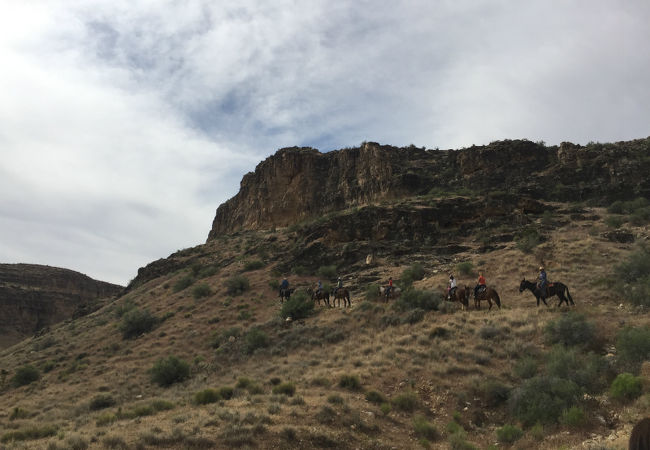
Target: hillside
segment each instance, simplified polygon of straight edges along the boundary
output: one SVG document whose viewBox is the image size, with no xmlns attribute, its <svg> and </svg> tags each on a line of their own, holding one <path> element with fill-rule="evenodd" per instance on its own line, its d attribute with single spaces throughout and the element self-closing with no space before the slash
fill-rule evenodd
<svg viewBox="0 0 650 450">
<path fill-rule="evenodd" d="M 0 264 L 0 348 L 8 347 L 63 320 L 82 315 L 98 308 L 104 304 L 100 301 L 117 295 L 124 287 L 108 283 L 94 280 L 83 274 L 69 270 L 47 266 L 27 264 Z"/>
<path fill-rule="evenodd" d="M 624 448 L 632 425 L 646 413 L 650 404 L 647 337 L 650 332 L 643 284 L 636 284 L 647 272 L 618 285 L 621 264 L 634 259 L 633 267 L 648 268 L 650 257 L 642 245 L 650 236 L 647 199 L 633 200 L 647 189 L 647 180 L 635 175 L 621 181 L 611 173 L 647 163 L 649 140 L 600 146 L 608 153 L 634 148 L 636 161 L 616 159 L 605 170 L 579 163 L 596 181 L 581 184 L 576 174 L 557 191 L 550 175 L 506 177 L 507 185 L 480 183 L 470 172 L 431 188 L 418 181 L 386 186 L 376 175 L 372 187 L 344 197 L 336 207 L 324 199 L 309 214 L 293 216 L 289 223 L 273 223 L 281 204 L 274 196 L 255 204 L 250 195 L 266 192 L 247 175 L 239 195 L 219 208 L 208 242 L 144 266 L 122 296 L 110 304 L 0 352 L 0 363 L 6 371 L 1 393 L 0 442 L 10 448 L 522 448 Z M 461 285 L 473 286 L 479 269 L 500 294 L 502 307 L 463 310 L 442 298 L 450 271 L 456 273 Z M 518 290 L 523 278 L 534 278 L 542 261 L 552 280 L 567 283 L 576 306 L 536 306 L 532 293 Z M 352 308 L 317 306 L 309 314 L 304 292 L 320 278 L 331 286 L 340 274 L 351 293 Z M 402 148 L 399 167 L 420 167 L 419 179 L 436 179 L 440 165 L 425 163 L 429 151 Z M 641 377 L 643 392 L 620 400 L 608 392 L 614 378 L 625 371 Z M 463 159 L 484 156 L 477 164 L 486 168 L 509 145 L 493 143 L 491 149 L 449 151 L 433 157 Z M 285 275 L 297 290 L 290 310 L 279 302 L 276 284 Z M 402 289 L 413 283 L 400 299 L 386 302 L 377 291 L 391 276 Z M 290 152 L 317 159 L 343 157 L 318 155 L 314 150 L 284 150 L 259 165 L 256 175 Z M 313 188 L 304 190 L 306 199 L 338 190 Z M 281 181 L 260 175 L 269 190 Z M 266 202 L 277 209 L 261 213 L 258 205 Z M 535 194 L 561 191 L 564 199 Z M 308 180 L 312 173 L 306 167 L 298 179 Z M 565 160 L 583 161 L 572 153 Z M 532 144 L 513 141 L 516 147 Z"/>
</svg>

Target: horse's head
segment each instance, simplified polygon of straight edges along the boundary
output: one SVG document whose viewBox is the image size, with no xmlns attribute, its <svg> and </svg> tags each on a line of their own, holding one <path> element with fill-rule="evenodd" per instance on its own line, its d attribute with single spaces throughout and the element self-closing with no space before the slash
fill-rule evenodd
<svg viewBox="0 0 650 450">
<path fill-rule="evenodd" d="M 527 282 L 524 277 L 524 279 L 521 282 L 519 287 L 519 291 L 520 293 L 524 291 L 527 287 Z"/>
</svg>

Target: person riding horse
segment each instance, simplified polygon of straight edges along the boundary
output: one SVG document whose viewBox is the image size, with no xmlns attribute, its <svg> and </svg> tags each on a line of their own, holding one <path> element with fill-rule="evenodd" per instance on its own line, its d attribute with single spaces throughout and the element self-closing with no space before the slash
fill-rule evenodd
<svg viewBox="0 0 650 450">
<path fill-rule="evenodd" d="M 385 294 L 386 298 L 388 299 L 393 288 L 393 282 L 392 277 L 389 277 L 388 286 L 386 287 Z"/>
<path fill-rule="evenodd" d="M 539 277 L 538 288 L 539 288 L 543 298 L 549 297 L 548 296 L 548 281 L 544 266 L 540 266 L 539 269 Z"/>
<path fill-rule="evenodd" d="M 474 297 L 476 298 L 480 292 L 484 291 L 486 288 L 486 280 L 484 276 L 482 271 L 480 271 L 478 280 L 477 284 L 474 289 Z"/>
<path fill-rule="evenodd" d="M 279 295 L 282 296 L 284 292 L 289 289 L 289 283 L 286 277 L 282 280 L 282 281 L 280 285 Z"/>
<path fill-rule="evenodd" d="M 337 293 L 339 289 L 343 288 L 343 283 L 341 277 L 339 276 L 337 280 L 337 285 L 335 289 L 334 290 L 334 294 L 336 294 Z"/>
<path fill-rule="evenodd" d="M 323 291 L 323 286 L 321 281 L 319 278 L 317 285 L 317 287 L 316 294 L 321 295 Z"/>
<path fill-rule="evenodd" d="M 449 280 L 448 295 L 448 300 L 449 300 L 453 297 L 457 287 L 456 281 L 453 275 L 454 274 L 450 274 Z"/>
</svg>

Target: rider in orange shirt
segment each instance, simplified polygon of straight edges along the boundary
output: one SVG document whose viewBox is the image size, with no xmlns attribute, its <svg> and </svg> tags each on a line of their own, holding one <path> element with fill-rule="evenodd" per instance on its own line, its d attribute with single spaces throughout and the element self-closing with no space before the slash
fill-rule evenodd
<svg viewBox="0 0 650 450">
<path fill-rule="evenodd" d="M 474 292 L 474 296 L 476 297 L 480 289 L 485 289 L 486 285 L 486 280 L 484 276 L 482 271 L 479 271 L 479 274 L 478 283 L 475 287 Z"/>
</svg>

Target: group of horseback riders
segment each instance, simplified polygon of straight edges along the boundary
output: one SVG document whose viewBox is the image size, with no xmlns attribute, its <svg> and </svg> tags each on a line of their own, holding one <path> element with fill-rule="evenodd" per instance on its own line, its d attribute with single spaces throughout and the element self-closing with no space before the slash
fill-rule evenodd
<svg viewBox="0 0 650 450">
<path fill-rule="evenodd" d="M 543 297 L 548 297 L 548 278 L 544 266 L 540 266 L 539 271 L 537 287 L 539 288 L 541 292 L 546 293 Z M 482 271 L 478 271 L 479 276 L 477 283 L 474 289 L 474 298 L 477 298 L 480 294 L 486 290 L 487 284 Z M 447 299 L 451 300 L 454 296 L 457 289 L 457 283 L 453 274 L 450 274 L 449 280 L 449 284 L 447 288 L 448 292 Z"/>
<path fill-rule="evenodd" d="M 285 292 L 289 291 L 289 283 L 286 277 L 282 281 L 279 288 L 279 294 L 282 298 Z M 338 290 L 343 288 L 343 282 L 341 277 L 339 276 L 337 280 L 337 284 L 333 291 L 333 294 L 337 294 Z M 315 293 L 319 295 L 323 295 L 323 285 L 321 280 L 319 279 L 317 283 Z"/>
</svg>

